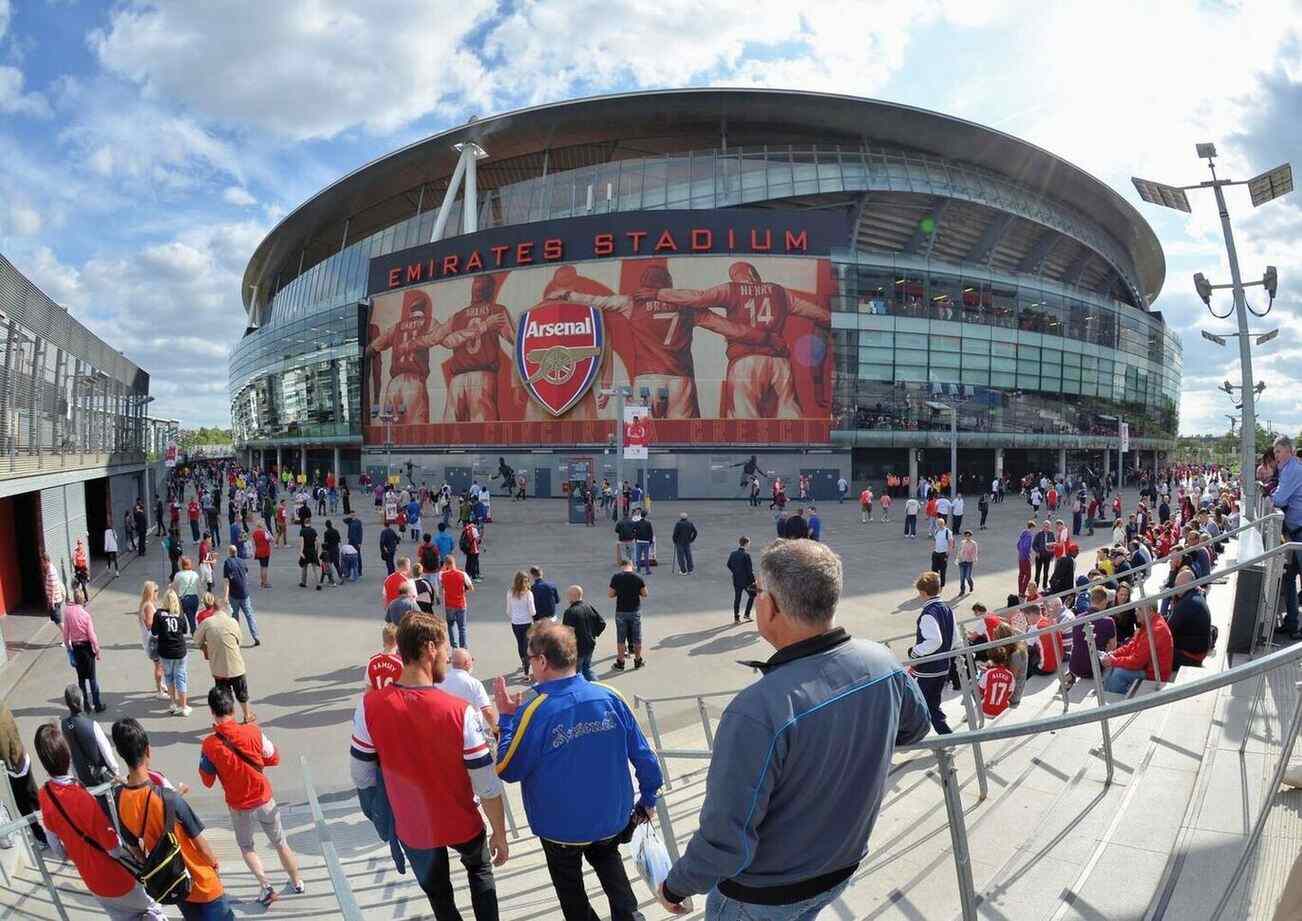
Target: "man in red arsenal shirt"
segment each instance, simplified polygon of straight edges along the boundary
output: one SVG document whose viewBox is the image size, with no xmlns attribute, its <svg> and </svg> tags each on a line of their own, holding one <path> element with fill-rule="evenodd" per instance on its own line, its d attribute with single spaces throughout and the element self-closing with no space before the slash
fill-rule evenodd
<svg viewBox="0 0 1302 921">
<path fill-rule="evenodd" d="M 151 898 L 123 866 L 104 852 L 121 846 L 118 836 L 98 802 L 72 775 L 71 752 L 57 724 L 47 722 L 37 729 L 34 747 L 38 758 L 51 779 L 38 792 L 42 823 L 52 844 L 59 843 L 76 868 L 83 882 L 110 919 L 148 919 L 152 921 L 164 921 L 168 916 L 160 905 Z"/>
<path fill-rule="evenodd" d="M 384 605 L 386 609 L 399 595 L 403 584 L 413 581 L 411 575 L 411 560 L 407 557 L 399 557 L 395 563 L 395 571 L 388 576 L 382 584 L 382 596 Z"/>
<path fill-rule="evenodd" d="M 652 297 L 670 309 L 670 305 L 692 308 L 722 307 L 733 324 L 767 334 L 760 343 L 737 339 L 730 340 L 727 350 L 729 362 L 726 378 L 731 404 L 726 413 L 727 418 L 801 418 L 801 411 L 797 401 L 788 351 L 783 335 L 787 316 L 801 316 L 822 327 L 830 327 L 830 312 L 824 307 L 793 294 L 780 284 L 762 281 L 755 267 L 748 262 L 735 262 L 729 269 L 730 282 L 705 290 L 661 289 L 654 292 Z"/>
<path fill-rule="evenodd" d="M 460 919 L 449 874 L 449 846 L 457 851 L 467 875 L 476 921 L 497 921 L 499 915 L 492 866 L 505 864 L 508 855 L 501 781 L 495 772 L 488 734 L 479 711 L 472 705 L 433 686 L 446 678 L 449 667 L 449 642 L 442 619 L 418 611 L 405 617 L 398 628 L 398 647 L 404 666 L 398 682 L 366 693 L 356 708 L 350 751 L 354 782 L 360 790 L 376 786 L 376 771 L 381 771 L 394 818 L 395 832 L 438 921 Z M 475 797 L 490 820 L 491 838 L 484 828 Z"/>
<path fill-rule="evenodd" d="M 385 622 L 382 633 L 382 651 L 371 656 L 366 669 L 366 681 L 368 688 L 378 690 L 383 688 L 397 680 L 402 670 L 402 660 L 397 654 L 397 625 Z"/>
<path fill-rule="evenodd" d="M 441 344 L 454 351 L 446 366 L 450 376 L 443 422 L 479 422 L 500 420 L 500 414 L 497 384 L 501 358 L 500 340 L 504 338 L 513 345 L 515 338 L 515 330 L 507 308 L 495 302 L 496 290 L 493 278 L 487 274 L 473 277 L 471 284 L 471 302 L 456 312 L 449 321 Z"/>
<path fill-rule="evenodd" d="M 635 390 L 648 389 L 656 396 L 652 406 L 652 418 L 700 418 L 692 353 L 693 329 L 697 327 L 715 332 L 729 340 L 760 346 L 769 339 L 768 331 L 737 323 L 706 310 L 687 309 L 639 294 L 598 296 L 575 291 L 560 291 L 555 296 L 559 299 L 618 313 L 630 321 L 629 330 L 633 351 L 626 359 L 626 369 Z M 639 280 L 641 293 L 673 288 L 673 279 L 666 268 L 650 265 Z M 667 401 L 659 395 L 667 391 Z"/>
<path fill-rule="evenodd" d="M 200 507 L 197 499 L 192 498 L 189 502 L 187 508 L 187 515 L 192 535 L 192 539 L 197 542 L 200 538 Z"/>
</svg>

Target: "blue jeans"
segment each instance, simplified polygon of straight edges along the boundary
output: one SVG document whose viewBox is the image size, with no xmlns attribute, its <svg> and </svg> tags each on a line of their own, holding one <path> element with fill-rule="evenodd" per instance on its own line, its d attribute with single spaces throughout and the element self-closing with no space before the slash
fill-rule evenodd
<svg viewBox="0 0 1302 921">
<path fill-rule="evenodd" d="M 357 577 L 360 578 L 362 574 L 362 557 L 361 544 L 359 543 L 350 544 L 358 551 L 355 559 L 356 565 L 355 569 Z"/>
<path fill-rule="evenodd" d="M 639 540 L 635 542 L 635 572 L 641 572 L 644 568 L 647 575 L 651 575 L 650 558 L 650 542 Z"/>
<path fill-rule="evenodd" d="M 449 640 L 452 648 L 468 648 L 468 639 L 466 629 L 466 609 L 446 609 L 446 618 Z"/>
<path fill-rule="evenodd" d="M 847 879 L 831 889 L 808 899 L 785 905 L 762 905 L 740 902 L 719 893 L 718 889 L 713 889 L 706 897 L 704 918 L 708 921 L 813 921 L 823 909 L 835 901 L 848 886 L 851 881 Z"/>
<path fill-rule="evenodd" d="M 970 590 L 974 590 L 974 582 L 972 578 L 973 566 L 972 562 L 959 561 L 958 565 L 960 578 L 960 591 Z"/>
<path fill-rule="evenodd" d="M 256 641 L 260 638 L 253 609 L 249 598 L 235 598 L 231 597 L 230 602 L 232 617 L 239 623 L 239 614 L 242 609 L 246 617 L 251 637 Z"/>
<path fill-rule="evenodd" d="M 187 621 L 192 636 L 197 630 L 197 626 L 196 619 L 200 600 L 197 595 L 185 595 L 180 598 L 183 613 Z"/>
<path fill-rule="evenodd" d="M 676 556 L 677 564 L 680 572 L 686 573 L 694 571 L 694 566 L 690 544 L 675 544 Z"/>
<path fill-rule="evenodd" d="M 1146 671 L 1114 667 L 1107 674 L 1104 685 L 1107 692 L 1124 694 L 1128 691 L 1132 683 L 1137 680 L 1144 680 L 1146 676 Z"/>
<path fill-rule="evenodd" d="M 342 565 L 341 574 L 341 580 L 350 581 L 356 581 L 360 578 L 359 569 L 359 554 L 341 554 L 341 561 Z"/>
<path fill-rule="evenodd" d="M 182 902 L 177 905 L 185 921 L 233 921 L 235 915 L 226 900 L 224 894 L 211 902 Z"/>
<path fill-rule="evenodd" d="M 595 678 L 591 670 L 591 665 L 592 653 L 579 656 L 578 661 L 578 671 L 587 681 L 594 681 Z"/>
<path fill-rule="evenodd" d="M 402 847 L 406 854 L 417 882 L 428 898 L 436 919 L 444 921 L 461 917 L 455 905 L 455 893 L 450 878 L 448 847 L 417 849 L 403 843 Z M 457 853 L 466 872 L 473 914 L 477 921 L 497 921 L 499 915 L 491 860 L 487 844 L 487 833 L 482 831 L 473 840 L 452 846 Z"/>
</svg>

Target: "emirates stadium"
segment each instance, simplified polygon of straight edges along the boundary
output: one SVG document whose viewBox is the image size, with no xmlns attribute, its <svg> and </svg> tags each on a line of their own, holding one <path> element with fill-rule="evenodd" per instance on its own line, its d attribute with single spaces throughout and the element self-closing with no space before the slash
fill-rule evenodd
<svg viewBox="0 0 1302 921">
<path fill-rule="evenodd" d="M 464 485 L 491 478 L 502 463 L 527 474 L 533 495 L 561 495 L 564 482 L 586 476 L 643 480 L 654 498 L 738 497 L 740 468 L 752 458 L 770 476 L 810 475 L 817 498 L 834 496 L 836 480 L 880 482 L 887 474 L 918 476 L 948 471 L 953 437 L 962 475 L 1153 467 L 1174 447 L 1183 358 L 1178 339 L 1153 307 L 1165 276 L 1164 254 L 1150 226 L 1118 192 L 1064 160 L 1015 137 L 948 115 L 874 100 L 793 91 L 701 89 L 612 95 L 540 106 L 471 121 L 379 158 L 332 184 L 285 217 L 254 251 L 244 275 L 246 332 L 231 354 L 229 387 L 236 444 L 256 463 Z M 624 420 L 637 414 L 637 449 L 619 452 Z"/>
</svg>

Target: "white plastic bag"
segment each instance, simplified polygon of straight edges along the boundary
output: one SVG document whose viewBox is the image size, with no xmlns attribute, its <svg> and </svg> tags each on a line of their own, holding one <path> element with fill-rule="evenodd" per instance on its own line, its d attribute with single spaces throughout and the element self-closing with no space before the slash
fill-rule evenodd
<svg viewBox="0 0 1302 921">
<path fill-rule="evenodd" d="M 635 827 L 632 836 L 633 860 L 640 876 L 654 898 L 661 900 L 660 890 L 671 868 L 671 861 L 668 853 L 652 822 L 642 822 Z M 691 911 L 690 899 L 683 903 L 686 908 Z"/>
</svg>

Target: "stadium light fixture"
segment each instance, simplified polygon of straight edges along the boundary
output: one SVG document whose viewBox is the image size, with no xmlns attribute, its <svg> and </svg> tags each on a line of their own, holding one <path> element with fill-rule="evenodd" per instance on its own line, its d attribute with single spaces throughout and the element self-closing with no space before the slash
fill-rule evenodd
<svg viewBox="0 0 1302 921">
<path fill-rule="evenodd" d="M 1215 144 L 1211 142 L 1196 143 L 1196 154 L 1199 158 L 1206 159 L 1215 158 L 1217 155 Z"/>
<path fill-rule="evenodd" d="M 1224 337 L 1213 334 L 1206 330 L 1201 330 L 1201 336 L 1208 341 L 1223 347 L 1227 345 L 1227 341 Z"/>
<path fill-rule="evenodd" d="M 1184 190 L 1178 187 L 1143 179 L 1132 177 L 1132 182 L 1141 198 L 1146 202 L 1159 205 L 1191 214 L 1191 207 Z"/>
<path fill-rule="evenodd" d="M 1291 192 L 1294 188 L 1291 164 L 1285 163 L 1248 180 L 1248 184 L 1251 201 L 1254 208 Z"/>
<path fill-rule="evenodd" d="M 1267 266 L 1262 279 L 1262 284 L 1269 296 L 1272 303 L 1276 296 L 1278 281 L 1278 273 L 1275 266 Z"/>
<path fill-rule="evenodd" d="M 1201 300 L 1210 308 L 1210 299 L 1213 288 L 1203 273 L 1199 272 L 1194 275 L 1193 279 L 1195 288 Z"/>
<path fill-rule="evenodd" d="M 1264 345 L 1277 337 L 1279 333 L 1279 329 L 1277 328 L 1267 332 L 1256 337 L 1255 342 L 1258 345 Z"/>
</svg>

